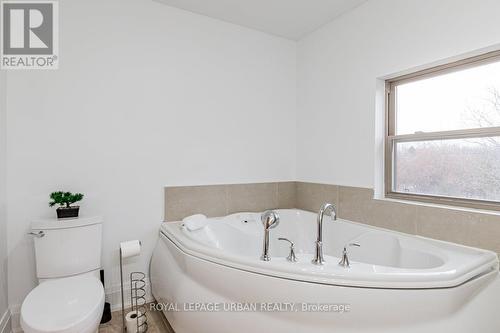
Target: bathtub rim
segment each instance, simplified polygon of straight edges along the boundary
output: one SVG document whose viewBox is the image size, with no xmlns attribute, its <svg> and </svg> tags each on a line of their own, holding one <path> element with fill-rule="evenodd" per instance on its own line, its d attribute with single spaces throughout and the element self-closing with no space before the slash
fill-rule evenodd
<svg viewBox="0 0 500 333">
<path fill-rule="evenodd" d="M 211 264 L 217 265 L 232 269 L 252 274 L 256 274 L 268 277 L 293 281 L 304 283 L 314 284 L 327 286 L 348 288 L 367 289 L 379 289 L 402 290 L 420 290 L 443 289 L 450 289 L 455 288 L 484 277 L 495 274 L 500 275 L 497 269 L 484 270 L 484 271 L 465 281 L 457 285 L 438 287 L 418 287 L 414 288 L 406 287 L 393 287 L 371 286 L 351 284 L 329 283 L 318 281 L 299 279 L 291 277 L 281 276 L 274 274 L 269 274 L 243 268 L 239 268 L 234 266 L 211 260 L 209 256 L 206 258 L 185 252 L 181 247 L 173 241 L 164 233 L 160 231 L 160 237 L 159 241 L 164 241 L 169 242 L 179 251 L 184 255 L 193 257 L 210 263 Z"/>
<path fill-rule="evenodd" d="M 299 274 L 272 269 L 272 266 L 267 268 L 233 260 L 234 257 L 224 258 L 213 254 L 220 254 L 224 252 L 198 242 L 184 234 L 181 229 L 181 222 L 163 222 L 160 231 L 160 237 L 173 243 L 183 254 L 193 256 L 212 263 L 244 271 L 273 277 L 318 284 L 348 287 L 385 289 L 428 289 L 451 288 L 456 287 L 476 278 L 498 270 L 499 265 L 497 256 L 494 252 L 463 245 L 400 232 L 372 226 L 356 222 L 341 219 L 340 221 L 360 226 L 372 231 L 375 230 L 430 242 L 433 246 L 456 247 L 466 250 L 478 252 L 483 254 L 482 263 L 468 271 L 457 274 L 452 278 L 445 279 L 417 281 L 413 280 L 408 281 L 389 281 L 364 279 L 360 280 L 344 278 L 340 275 L 331 274 L 324 277 L 318 274 Z M 296 211 L 311 214 L 315 213 L 298 209 L 280 209 L 277 211 Z M 451 275 L 451 271 L 433 272 L 435 276 Z M 245 213 L 234 213 L 226 216 L 236 215 Z M 330 260 L 337 260 L 337 257 L 330 257 Z M 310 266 L 313 271 L 318 267 Z M 273 261 L 264 264 L 269 266 Z M 273 262 L 280 262 L 279 258 Z M 378 265 L 370 265 L 376 267 Z"/>
</svg>

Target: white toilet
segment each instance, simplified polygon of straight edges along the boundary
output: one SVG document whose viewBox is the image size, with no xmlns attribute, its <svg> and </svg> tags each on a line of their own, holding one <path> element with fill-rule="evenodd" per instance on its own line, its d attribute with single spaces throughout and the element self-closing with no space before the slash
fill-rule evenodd
<svg viewBox="0 0 500 333">
<path fill-rule="evenodd" d="M 102 218 L 97 217 L 66 220 L 46 220 L 38 221 L 32 224 L 32 232 L 34 238 L 37 274 L 39 285 L 30 292 L 23 302 L 21 309 L 21 325 L 25 333 L 93 333 L 97 332 L 103 311 L 105 296 L 103 286 L 99 278 L 101 263 Z"/>
</svg>

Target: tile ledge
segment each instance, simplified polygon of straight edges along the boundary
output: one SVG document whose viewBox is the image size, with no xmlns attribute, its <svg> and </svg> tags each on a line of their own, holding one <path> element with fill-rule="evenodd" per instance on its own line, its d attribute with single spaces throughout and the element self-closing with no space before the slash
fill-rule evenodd
<svg viewBox="0 0 500 333">
<path fill-rule="evenodd" d="M 163 184 L 163 188 L 190 187 L 213 186 L 217 186 L 240 185 L 268 184 L 277 183 L 290 183 L 297 182 L 294 180 L 276 180 L 264 181 L 260 180 L 255 182 L 247 181 L 237 181 L 226 183 L 228 182 L 199 182 L 201 183 L 193 182 L 187 182 L 177 183 Z"/>
<path fill-rule="evenodd" d="M 475 213 L 494 216 L 500 216 L 500 211 L 486 210 L 477 209 L 465 207 L 445 205 L 441 204 L 428 203 L 424 202 L 417 201 L 396 199 L 383 197 L 378 197 L 374 196 L 373 200 L 383 202 L 390 202 L 410 205 L 417 206 L 421 206 L 425 207 L 446 209 L 451 211 L 455 211 L 471 213 Z"/>
</svg>

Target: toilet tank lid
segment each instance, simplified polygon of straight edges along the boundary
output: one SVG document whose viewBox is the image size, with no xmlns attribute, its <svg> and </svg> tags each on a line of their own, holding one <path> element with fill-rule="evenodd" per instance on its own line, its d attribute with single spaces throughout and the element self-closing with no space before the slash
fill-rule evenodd
<svg viewBox="0 0 500 333">
<path fill-rule="evenodd" d="M 84 217 L 64 219 L 49 218 L 45 219 L 38 219 L 33 221 L 31 225 L 33 231 L 34 230 L 62 229 L 72 228 L 92 225 L 97 224 L 102 224 L 103 220 L 102 216 L 94 216 L 90 217 Z"/>
</svg>

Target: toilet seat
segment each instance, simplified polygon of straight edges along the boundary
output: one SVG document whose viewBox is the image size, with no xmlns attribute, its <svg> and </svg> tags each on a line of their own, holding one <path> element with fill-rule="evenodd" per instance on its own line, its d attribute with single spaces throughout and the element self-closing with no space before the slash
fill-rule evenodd
<svg viewBox="0 0 500 333">
<path fill-rule="evenodd" d="M 21 308 L 21 325 L 25 333 L 64 333 L 89 332 L 96 330 L 101 319 L 104 303 L 104 299 L 105 295 L 102 283 L 96 277 L 82 276 L 73 277 L 50 280 L 42 283 L 31 291 L 25 299 Z"/>
</svg>

